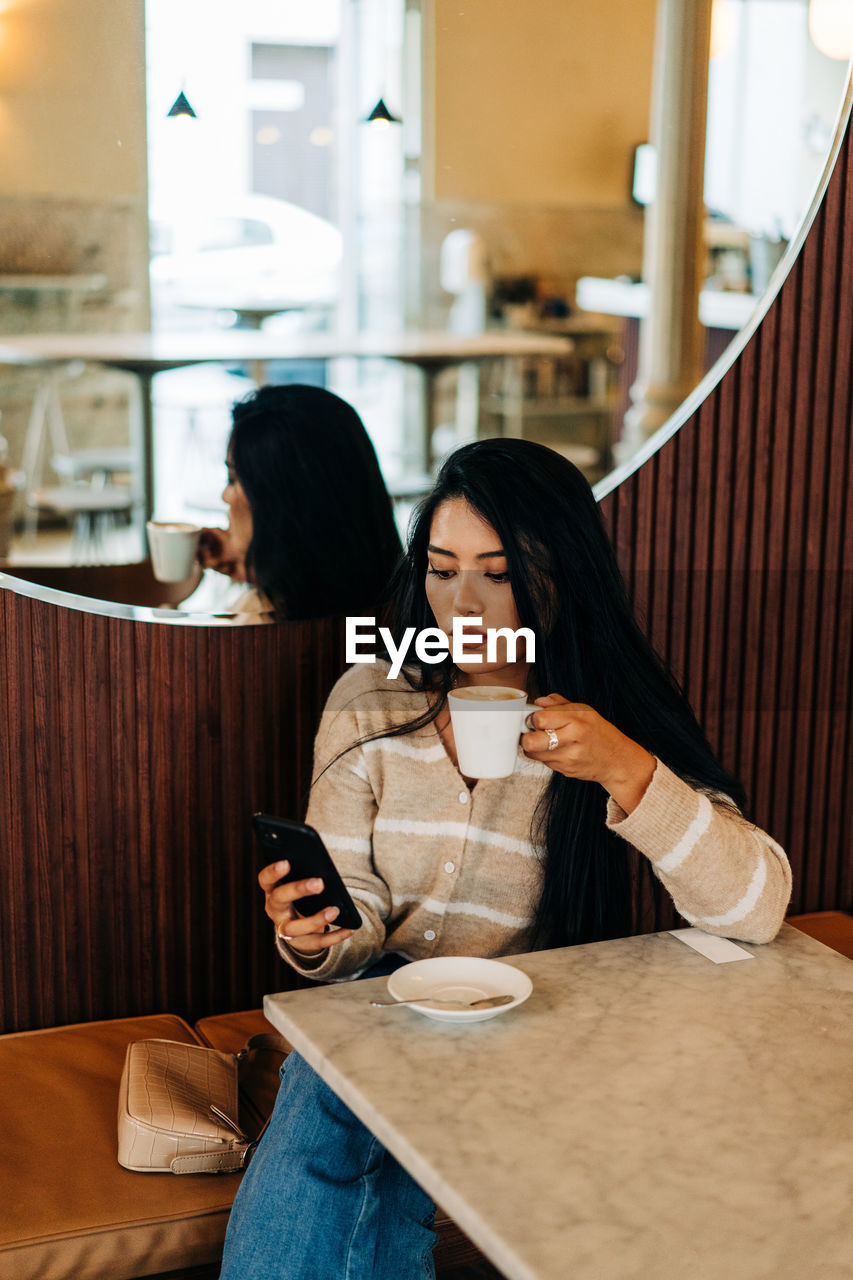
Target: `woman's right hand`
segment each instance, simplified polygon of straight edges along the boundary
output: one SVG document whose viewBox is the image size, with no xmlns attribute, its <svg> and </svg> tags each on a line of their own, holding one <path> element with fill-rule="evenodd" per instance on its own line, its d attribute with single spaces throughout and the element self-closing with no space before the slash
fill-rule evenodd
<svg viewBox="0 0 853 1280">
<path fill-rule="evenodd" d="M 228 529 L 214 528 L 202 528 L 199 540 L 198 559 L 203 568 L 210 568 L 227 575 L 235 581 L 246 581 L 246 572 L 243 558 L 239 553 Z"/>
<path fill-rule="evenodd" d="M 332 924 L 339 914 L 338 907 L 329 907 L 311 916 L 299 916 L 293 907 L 300 899 L 322 891 L 323 883 L 322 879 L 313 879 L 280 883 L 289 870 L 289 862 L 280 861 L 264 867 L 258 876 L 258 882 L 265 895 L 265 912 L 275 924 L 277 933 L 298 955 L 315 956 L 352 936 L 353 929 L 333 929 Z"/>
</svg>

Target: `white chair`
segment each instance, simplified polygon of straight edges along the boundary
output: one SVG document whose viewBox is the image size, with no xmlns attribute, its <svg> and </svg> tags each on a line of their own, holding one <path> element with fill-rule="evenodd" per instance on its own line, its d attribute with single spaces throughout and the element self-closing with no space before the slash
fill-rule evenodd
<svg viewBox="0 0 853 1280">
<path fill-rule="evenodd" d="M 73 564 L 100 563 L 109 558 L 109 536 L 129 519 L 133 504 L 131 490 L 126 486 L 109 484 L 98 486 L 83 483 L 46 487 L 32 491 L 28 496 L 28 505 L 35 518 L 41 512 L 48 512 L 67 520 L 72 524 L 71 560 Z"/>
<path fill-rule="evenodd" d="M 135 464 L 134 453 L 130 445 L 93 447 L 56 453 L 52 456 L 51 465 L 55 473 L 63 479 L 71 481 L 87 480 L 96 485 L 112 482 L 116 474 L 132 472 Z"/>
<path fill-rule="evenodd" d="M 112 483 L 118 473 L 130 472 L 133 480 L 131 488 L 137 488 L 139 461 L 130 445 L 97 446 L 74 450 L 70 444 L 61 403 L 60 388 L 64 383 L 79 376 L 85 367 L 82 361 L 73 361 L 45 372 L 35 392 L 25 437 L 21 468 L 28 497 L 27 533 L 31 538 L 35 533 L 39 510 L 48 510 L 75 518 L 80 515 L 76 530 L 80 551 L 84 545 L 96 545 L 96 534 L 106 530 L 106 516 L 130 509 L 133 504 L 129 489 Z M 58 477 L 68 483 L 42 488 L 45 458 L 45 445 L 48 441 L 52 450 L 51 467 Z M 99 491 L 104 495 L 98 498 L 93 495 Z"/>
</svg>

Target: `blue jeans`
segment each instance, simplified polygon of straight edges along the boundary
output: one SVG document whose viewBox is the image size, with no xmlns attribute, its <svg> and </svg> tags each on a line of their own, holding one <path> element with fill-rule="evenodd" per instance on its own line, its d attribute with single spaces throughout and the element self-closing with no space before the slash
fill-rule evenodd
<svg viewBox="0 0 853 1280">
<path fill-rule="evenodd" d="M 290 1053 L 283 1064 L 280 1088 L 272 1118 L 239 1188 L 228 1225 L 220 1280 L 435 1280 L 432 1252 L 436 1238 L 432 1226 L 435 1209 L 431 1200 L 381 1144 L 296 1052 Z"/>
</svg>

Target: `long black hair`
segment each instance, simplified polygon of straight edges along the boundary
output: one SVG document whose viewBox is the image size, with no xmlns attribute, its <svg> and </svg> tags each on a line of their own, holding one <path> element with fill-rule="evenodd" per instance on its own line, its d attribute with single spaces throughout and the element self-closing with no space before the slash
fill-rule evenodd
<svg viewBox="0 0 853 1280">
<path fill-rule="evenodd" d="M 252 510 L 253 534 L 247 557 L 247 573 L 254 585 L 268 597 L 278 618 L 301 619 L 378 610 L 385 599 L 389 579 L 402 550 L 389 498 L 372 443 L 354 407 L 325 389 L 301 385 L 267 385 L 234 406 L 229 450 L 232 464 Z"/>
<path fill-rule="evenodd" d="M 740 784 L 720 766 L 675 680 L 639 628 L 589 484 L 578 469 L 555 451 L 528 441 L 490 439 L 461 447 L 444 462 L 430 495 L 417 508 L 410 523 L 408 549 L 394 580 L 395 632 L 435 625 L 424 588 L 430 527 L 437 508 L 448 499 L 461 498 L 496 530 L 504 551 L 520 625 L 534 629 L 537 655 L 529 691 L 534 697 L 552 692 L 588 705 L 690 783 L 725 795 L 743 809 L 745 799 Z M 534 819 L 533 839 L 545 847 L 544 886 L 534 925 L 534 946 L 558 946 L 630 934 L 633 896 L 628 845 L 605 827 L 605 796 L 599 784 L 553 773 Z M 412 684 L 433 694 L 430 711 L 408 728 L 434 720 L 454 682 L 455 670 L 449 659 L 439 665 L 417 664 L 409 670 Z"/>
</svg>

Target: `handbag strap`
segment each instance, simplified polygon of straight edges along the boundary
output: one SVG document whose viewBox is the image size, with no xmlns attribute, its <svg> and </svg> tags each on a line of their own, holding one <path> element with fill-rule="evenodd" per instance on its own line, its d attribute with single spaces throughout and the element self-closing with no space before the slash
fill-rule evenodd
<svg viewBox="0 0 853 1280">
<path fill-rule="evenodd" d="M 226 1152 L 174 1157 L 169 1166 L 174 1174 L 234 1172 L 244 1168 L 257 1143 L 247 1142 Z"/>
<path fill-rule="evenodd" d="M 242 1061 L 248 1054 L 256 1050 L 263 1049 L 280 1052 L 286 1055 L 291 1051 L 292 1047 L 284 1037 L 274 1033 L 258 1033 L 248 1039 L 245 1046 L 237 1055 L 238 1062 Z"/>
<path fill-rule="evenodd" d="M 249 1038 L 243 1048 L 236 1056 L 238 1072 L 247 1064 L 251 1054 L 257 1050 L 268 1050 L 278 1052 L 286 1055 L 291 1052 L 292 1046 L 285 1038 L 275 1033 L 257 1033 Z M 256 1138 L 244 1150 L 239 1164 L 227 1167 L 242 1168 L 247 1166 L 253 1155 L 271 1120 L 271 1116 L 267 1116 Z M 217 1165 L 217 1169 L 226 1169 L 224 1165 Z M 204 1160 L 211 1157 L 199 1157 Z"/>
</svg>

